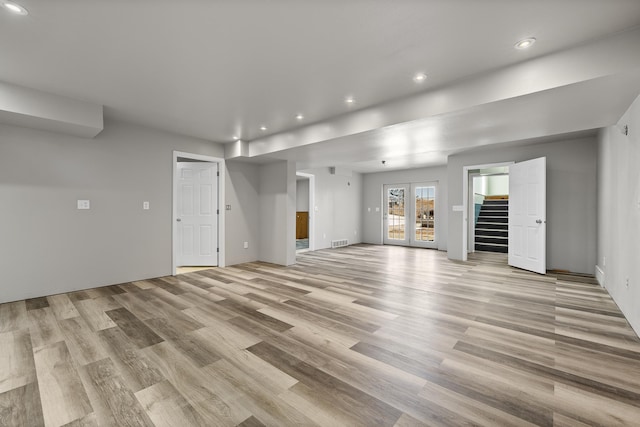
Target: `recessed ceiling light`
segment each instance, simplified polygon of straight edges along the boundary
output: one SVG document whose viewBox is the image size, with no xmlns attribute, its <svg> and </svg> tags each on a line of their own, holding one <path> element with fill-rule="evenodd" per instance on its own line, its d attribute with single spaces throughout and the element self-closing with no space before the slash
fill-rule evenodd
<svg viewBox="0 0 640 427">
<path fill-rule="evenodd" d="M 3 7 L 12 12 L 19 15 L 27 15 L 28 11 L 23 7 L 16 3 L 6 1 L 2 3 Z"/>
<path fill-rule="evenodd" d="M 349 104 L 353 104 L 355 103 L 355 99 L 353 97 L 349 96 L 350 97 L 345 98 L 345 103 Z"/>
<path fill-rule="evenodd" d="M 527 38 L 517 42 L 514 46 L 517 49 L 526 49 L 530 47 L 536 42 L 536 38 Z"/>
<path fill-rule="evenodd" d="M 413 78 L 414 82 L 419 83 L 426 81 L 427 77 L 428 76 L 424 73 L 416 73 Z"/>
<path fill-rule="evenodd" d="M 295 118 L 298 120 L 303 120 L 304 118 L 305 117 L 301 114 L 297 114 Z"/>
<path fill-rule="evenodd" d="M 267 127 L 266 126 L 262 126 L 261 125 L 260 130 L 265 131 L 267 130 Z"/>
</svg>

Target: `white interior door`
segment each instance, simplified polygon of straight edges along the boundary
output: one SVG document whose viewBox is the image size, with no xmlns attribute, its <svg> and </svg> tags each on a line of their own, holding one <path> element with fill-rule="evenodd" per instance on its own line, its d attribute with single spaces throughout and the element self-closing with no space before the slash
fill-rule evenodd
<svg viewBox="0 0 640 427">
<path fill-rule="evenodd" d="M 177 162 L 178 175 L 177 210 L 177 229 L 178 239 L 177 266 L 217 266 L 218 262 L 218 229 L 218 214 L 217 175 L 218 167 L 217 163 L 197 162 Z"/>
<path fill-rule="evenodd" d="M 509 265 L 542 274 L 546 274 L 546 157 L 539 158 L 514 164 L 509 167 L 509 206 L 508 261 Z"/>
</svg>

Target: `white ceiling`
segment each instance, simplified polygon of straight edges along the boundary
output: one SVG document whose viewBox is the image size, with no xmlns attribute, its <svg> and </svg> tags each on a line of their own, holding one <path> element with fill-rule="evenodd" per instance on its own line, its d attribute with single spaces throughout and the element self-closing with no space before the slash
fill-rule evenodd
<svg viewBox="0 0 640 427">
<path fill-rule="evenodd" d="M 488 73 L 580 45 L 588 44 L 604 37 L 640 25 L 640 1 L 636 0 L 315 0 L 187 0 L 175 1 L 153 0 L 19 0 L 30 12 L 24 18 L 0 10 L 0 77 L 2 81 L 104 105 L 106 116 L 217 142 L 231 142 L 234 135 L 257 143 L 282 132 L 302 132 L 306 126 L 347 118 L 363 110 L 440 90 Z M 300 162 L 301 167 L 325 166 L 339 161 L 361 171 L 378 170 L 380 157 L 404 159 L 403 167 L 442 163 L 447 154 L 480 145 L 584 130 L 608 121 L 639 91 L 633 74 L 622 83 L 584 84 L 579 95 L 558 85 L 560 93 L 534 98 L 532 104 L 507 99 L 424 118 L 426 122 L 400 121 L 363 132 L 354 132 L 280 150 L 275 146 L 260 155 L 265 158 L 287 158 Z M 528 109 L 540 120 L 554 117 L 552 126 L 524 124 L 516 108 Z M 605 108 L 576 113 L 586 100 L 598 100 L 606 89 Z M 515 41 L 532 36 L 539 40 L 530 50 L 514 50 Z M 420 70 L 430 76 L 424 84 L 413 83 L 412 76 Z M 354 96 L 358 102 L 350 107 L 344 103 L 345 96 Z M 522 123 L 521 129 L 510 126 L 507 132 L 501 122 Z M 304 113 L 304 121 L 295 120 L 296 113 Z M 395 138 L 384 138 L 393 130 Z M 639 49 L 628 53 L 638 57 Z M 534 114 L 544 108 L 544 116 Z"/>
</svg>

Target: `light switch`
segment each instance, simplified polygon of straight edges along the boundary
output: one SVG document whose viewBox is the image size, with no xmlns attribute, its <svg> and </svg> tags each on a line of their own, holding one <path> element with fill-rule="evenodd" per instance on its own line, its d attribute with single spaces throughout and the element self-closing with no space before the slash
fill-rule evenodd
<svg viewBox="0 0 640 427">
<path fill-rule="evenodd" d="M 245 241 L 244 244 L 244 249 L 248 249 L 249 245 L 249 243 Z"/>
<path fill-rule="evenodd" d="M 378 207 L 376 207 L 375 210 L 376 212 L 380 212 L 380 208 Z"/>
<path fill-rule="evenodd" d="M 90 209 L 90 200 L 77 200 L 77 209 L 82 210 L 86 210 Z"/>
<path fill-rule="evenodd" d="M 144 201 L 143 204 L 143 208 L 144 210 L 148 210 L 150 209 L 150 205 L 148 201 Z"/>
<path fill-rule="evenodd" d="M 371 208 L 369 206 L 367 209 L 368 212 L 371 212 Z"/>
</svg>

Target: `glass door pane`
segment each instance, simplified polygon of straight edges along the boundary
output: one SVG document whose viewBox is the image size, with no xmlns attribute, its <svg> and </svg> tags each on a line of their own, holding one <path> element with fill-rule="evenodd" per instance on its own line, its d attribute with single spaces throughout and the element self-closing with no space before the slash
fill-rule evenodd
<svg viewBox="0 0 640 427">
<path fill-rule="evenodd" d="M 415 204 L 415 243 L 426 242 L 435 242 L 435 186 L 414 186 Z"/>
<path fill-rule="evenodd" d="M 387 214 L 388 228 L 387 226 L 388 239 L 397 240 L 405 240 L 405 188 L 387 188 L 387 198 L 388 202 L 387 207 Z"/>
<path fill-rule="evenodd" d="M 435 229 L 436 221 L 436 212 L 437 182 L 420 182 L 422 183 L 388 184 L 383 186 L 384 203 L 383 220 L 383 243 L 386 244 L 432 248 L 437 248 Z"/>
<path fill-rule="evenodd" d="M 412 204 L 410 186 L 409 184 L 392 184 L 383 186 L 384 195 L 383 226 L 383 244 L 408 245 L 412 232 L 411 219 L 407 217 L 412 214 Z"/>
</svg>

